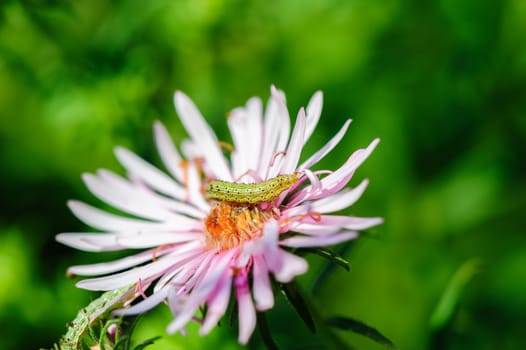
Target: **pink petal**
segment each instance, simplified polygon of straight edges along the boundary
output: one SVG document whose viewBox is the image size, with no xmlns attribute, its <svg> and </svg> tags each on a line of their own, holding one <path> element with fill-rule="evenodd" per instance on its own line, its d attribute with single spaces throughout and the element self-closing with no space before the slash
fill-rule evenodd
<svg viewBox="0 0 526 350">
<path fill-rule="evenodd" d="M 300 248 L 301 247 L 318 247 L 332 245 L 336 244 L 353 239 L 358 238 L 358 232 L 346 232 L 338 233 L 330 235 L 310 236 L 296 236 L 287 238 L 279 242 L 284 246 Z"/>
<path fill-rule="evenodd" d="M 308 264 L 304 259 L 300 257 L 280 249 L 281 260 L 283 261 L 279 270 L 273 271 L 277 281 L 285 283 L 289 282 L 296 276 L 305 273 L 308 269 Z"/>
<path fill-rule="evenodd" d="M 163 301 L 166 297 L 170 288 L 175 288 L 172 286 L 166 286 L 166 287 L 152 294 L 148 298 L 141 301 L 128 308 L 116 310 L 111 313 L 118 316 L 122 315 L 124 316 L 141 314 L 151 309 L 156 306 Z"/>
<path fill-rule="evenodd" d="M 163 124 L 159 121 L 155 121 L 154 126 L 154 137 L 159 154 L 168 171 L 180 182 L 184 182 L 184 176 L 181 165 L 182 159 L 174 145 L 172 140 Z"/>
<path fill-rule="evenodd" d="M 215 287 L 217 281 L 221 276 L 220 271 L 214 271 L 217 265 L 221 263 L 221 258 L 212 251 L 205 251 L 199 256 L 198 261 L 193 261 L 192 264 L 186 264 L 184 265 L 180 275 L 175 277 L 171 282 L 184 285 L 183 290 L 186 292 L 192 291 L 188 299 L 190 305 L 192 300 L 195 301 L 196 305 L 201 305 Z"/>
<path fill-rule="evenodd" d="M 311 235 L 329 235 L 337 232 L 341 230 L 342 226 L 333 225 L 315 224 L 295 223 L 291 223 L 288 227 L 288 231 L 291 231 L 304 234 Z"/>
<path fill-rule="evenodd" d="M 238 339 L 239 343 L 243 345 L 247 343 L 255 328 L 256 324 L 256 314 L 249 287 L 247 277 L 247 272 L 241 272 L 235 277 L 236 297 L 238 305 L 239 335 Z"/>
<path fill-rule="evenodd" d="M 323 213 L 333 212 L 347 208 L 356 202 L 361 196 L 365 190 L 368 184 L 368 180 L 363 180 L 357 187 L 351 190 L 343 190 L 323 198 L 311 201 L 306 201 L 304 204 L 293 207 L 289 209 L 283 210 L 281 214 L 283 218 L 294 217 L 300 215 L 307 215 L 312 212 Z"/>
<path fill-rule="evenodd" d="M 320 234 L 324 230 L 331 231 L 331 229 L 341 229 L 341 228 L 353 230 L 363 230 L 383 223 L 383 219 L 378 217 L 368 218 L 364 218 L 349 216 L 327 215 L 322 215 L 315 220 L 312 218 L 307 216 L 298 221 L 293 222 L 288 225 L 289 230 L 302 233 L 311 234 L 315 234 L 320 230 Z"/>
<path fill-rule="evenodd" d="M 243 175 L 248 170 L 257 171 L 263 131 L 262 126 L 262 106 L 259 98 L 251 98 L 247 103 L 246 108 L 237 108 L 232 111 L 228 118 L 228 124 L 234 143 L 234 150 L 232 153 L 232 164 L 234 175 L 236 179 Z"/>
<path fill-rule="evenodd" d="M 172 334 L 176 332 L 181 331 L 184 327 L 191 319 L 195 313 L 199 305 L 193 305 L 193 307 L 187 307 L 182 310 L 177 314 L 172 322 L 170 322 L 166 328 L 166 332 L 169 334 Z M 171 311 L 176 311 L 175 309 Z"/>
<path fill-rule="evenodd" d="M 68 272 L 77 275 L 91 276 L 107 274 L 123 270 L 135 266 L 137 266 L 147 261 L 152 260 L 154 256 L 158 258 L 171 251 L 171 247 L 166 247 L 153 250 L 146 251 L 120 259 L 111 262 L 107 262 L 87 265 L 72 266 L 68 268 Z"/>
<path fill-rule="evenodd" d="M 231 287 L 232 279 L 233 274 L 231 268 L 224 271 L 224 276 L 218 284 L 217 289 L 214 293 L 212 297 L 207 304 L 207 314 L 199 333 L 202 335 L 208 334 L 213 327 L 217 324 L 220 319 L 225 313 L 229 304 Z"/>
<path fill-rule="evenodd" d="M 181 143 L 180 145 L 181 151 L 185 159 L 190 160 L 199 159 L 204 157 L 203 150 L 195 143 L 190 139 L 184 139 Z M 215 178 L 216 176 L 214 172 L 210 170 L 207 171 L 209 172 L 206 172 L 209 177 L 213 177 Z M 205 166 L 206 168 L 206 164 L 204 164 Z"/>
<path fill-rule="evenodd" d="M 300 202 L 306 200 L 312 200 L 324 197 L 338 192 L 347 184 L 352 177 L 355 171 L 368 157 L 380 140 L 376 139 L 365 149 L 356 150 L 341 167 L 321 180 L 321 187 L 315 191 L 311 185 L 297 192 L 289 205 L 289 206 L 296 205 Z"/>
<path fill-rule="evenodd" d="M 96 176 L 89 174 L 85 174 L 83 178 L 90 191 L 102 200 L 121 210 L 137 216 L 162 222 L 169 222 L 174 225 L 190 229 L 196 226 L 196 220 L 185 215 L 179 214 L 168 208 L 175 201 L 169 201 L 165 198 L 158 198 L 155 194 L 146 191 L 142 188 L 131 183 L 108 171 L 100 170 Z"/>
<path fill-rule="evenodd" d="M 348 222 L 345 223 L 344 228 L 352 230 L 363 230 L 379 225 L 383 223 L 383 218 L 377 217 L 366 218 L 354 217 L 348 217 Z"/>
<path fill-rule="evenodd" d="M 276 151 L 275 148 L 279 133 L 279 122 L 276 101 L 271 97 L 268 102 L 265 110 L 265 114 L 263 130 L 263 143 L 261 149 L 261 153 L 259 161 L 258 172 L 262 178 L 266 179 L 266 175 L 273 156 Z"/>
<path fill-rule="evenodd" d="M 122 287 L 136 283 L 140 279 L 144 280 L 144 279 L 164 273 L 168 268 L 172 269 L 180 265 L 181 261 L 184 261 L 183 257 L 189 255 L 195 254 L 201 251 L 200 244 L 198 241 L 191 245 L 189 243 L 185 252 L 186 255 L 179 251 L 173 252 L 158 259 L 146 265 L 140 266 L 134 269 L 111 275 L 97 278 L 88 279 L 80 281 L 76 284 L 77 287 L 90 290 L 109 290 Z"/>
<path fill-rule="evenodd" d="M 118 243 L 118 235 L 114 234 L 92 233 L 60 233 L 55 237 L 58 242 L 80 250 L 93 252 L 112 251 L 124 249 L 126 247 Z"/>
<path fill-rule="evenodd" d="M 344 124 L 342 128 L 339 130 L 337 134 L 330 139 L 328 143 L 325 145 L 297 168 L 301 170 L 306 169 L 311 167 L 316 164 L 319 160 L 323 159 L 341 140 L 345 134 L 351 122 L 349 118 Z"/>
<path fill-rule="evenodd" d="M 237 108 L 230 112 L 227 121 L 230 132 L 232 137 L 234 149 L 231 154 L 231 160 L 234 178 L 238 178 L 249 168 L 248 166 L 247 141 L 249 138 L 249 134 L 246 125 L 247 114 L 245 108 Z"/>
<path fill-rule="evenodd" d="M 272 162 L 278 169 L 281 158 L 275 159 L 275 156 L 278 151 L 284 151 L 290 130 L 290 119 L 284 102 L 284 98 L 283 94 L 277 91 L 273 85 L 271 88 L 271 97 L 269 100 L 265 113 L 264 128 L 263 135 L 264 135 L 261 155 L 259 162 L 258 172 L 263 179 L 267 179 L 269 170 Z"/>
<path fill-rule="evenodd" d="M 146 199 L 131 188 L 131 187 L 127 190 L 113 185 L 97 176 L 89 174 L 84 174 L 82 178 L 91 192 L 102 200 L 123 211 L 148 219 L 162 221 L 166 220 L 167 213 L 165 209 L 160 206 L 156 201 Z"/>
<path fill-rule="evenodd" d="M 289 174 L 293 173 L 296 169 L 304 144 L 304 139 L 306 124 L 306 118 L 304 109 L 302 108 L 298 114 L 291 138 L 279 173 L 284 174 Z M 278 175 L 279 174 L 273 174 L 271 177 Z"/>
<path fill-rule="evenodd" d="M 206 122 L 197 108 L 191 100 L 186 95 L 179 91 L 174 94 L 174 102 L 181 121 L 185 127 L 193 141 L 200 149 L 205 159 L 207 164 L 213 171 L 217 178 L 227 181 L 233 180 L 228 164 L 219 147 L 217 138 L 212 130 Z"/>
<path fill-rule="evenodd" d="M 95 252 L 120 250 L 124 249 L 145 248 L 155 247 L 164 245 L 202 239 L 203 235 L 201 232 L 189 232 L 185 230 L 179 232 L 175 231 L 171 232 L 146 232 L 142 233 L 132 232 L 104 233 L 62 233 L 56 236 L 57 241 L 70 246 L 81 250 Z"/>
<path fill-rule="evenodd" d="M 288 110 L 285 101 L 285 96 L 283 92 L 277 89 L 272 84 L 271 89 L 271 95 L 276 101 L 277 106 L 278 110 L 278 114 L 280 118 L 280 135 L 277 146 L 276 151 L 285 150 L 287 144 L 289 139 L 290 131 L 290 118 Z"/>
<path fill-rule="evenodd" d="M 251 98 L 247 103 L 247 107 L 246 107 L 248 116 L 247 123 L 247 128 L 250 132 L 246 147 L 248 155 L 248 165 L 247 169 L 257 170 L 259 161 L 259 157 L 261 150 L 263 134 L 262 113 L 262 101 L 258 98 Z"/>
<path fill-rule="evenodd" d="M 184 188 L 177 183 L 174 180 L 164 173 L 132 152 L 122 147 L 116 147 L 115 153 L 118 159 L 125 168 L 128 171 L 138 177 L 147 184 L 159 192 L 179 199 L 183 198 L 185 193 Z"/>
<path fill-rule="evenodd" d="M 187 168 L 187 172 L 188 184 L 187 182 L 189 201 L 206 213 L 210 210 L 210 204 L 205 200 L 201 191 L 202 187 L 201 179 L 196 166 L 195 163 L 190 163 Z"/>
<path fill-rule="evenodd" d="M 161 273 L 174 264 L 174 260 L 166 257 L 164 257 L 156 261 L 134 269 L 103 277 L 81 280 L 75 285 L 79 288 L 96 291 L 102 291 L 115 289 L 130 285 L 137 283 L 140 279 L 144 279 L 161 274 Z"/>
<path fill-rule="evenodd" d="M 304 142 L 307 142 L 310 137 L 314 131 L 317 125 L 320 118 L 323 104 L 323 93 L 320 91 L 316 91 L 311 98 L 307 106 L 306 110 L 307 120 L 307 124 L 305 132 Z"/>
<path fill-rule="evenodd" d="M 118 230 L 143 229 L 155 227 L 170 227 L 170 225 L 124 217 L 109 213 L 79 201 L 70 200 L 67 204 L 76 217 L 86 224 L 94 228 L 104 230 Z"/>
<path fill-rule="evenodd" d="M 269 310 L 274 304 L 274 298 L 271 286 L 270 284 L 269 273 L 266 263 L 262 256 L 254 256 L 253 265 L 253 285 L 254 297 L 256 304 L 257 309 L 260 311 Z"/>
<path fill-rule="evenodd" d="M 191 241 L 198 241 L 203 239 L 203 232 L 188 232 L 184 231 L 180 232 L 173 231 L 175 232 L 151 232 L 140 235 L 135 235 L 117 236 L 117 242 L 124 247 L 133 249 L 136 248 L 147 248 L 160 246 Z"/>
<path fill-rule="evenodd" d="M 327 197 L 314 201 L 313 202 L 313 210 L 320 213 L 324 213 L 333 212 L 344 209 L 354 204 L 362 195 L 366 188 L 368 184 L 368 180 L 363 180 L 357 187 L 349 191 L 341 191 L 335 195 Z"/>
<path fill-rule="evenodd" d="M 272 98 L 276 101 L 277 109 L 277 114 L 279 118 L 279 132 L 275 149 L 275 151 L 272 155 L 273 158 L 276 152 L 282 152 L 286 151 L 287 144 L 289 139 L 290 129 L 290 119 L 289 115 L 288 110 L 285 103 L 285 97 L 283 92 L 279 91 L 273 86 L 271 86 L 271 92 Z M 281 168 L 284 158 L 287 154 L 274 159 L 271 158 L 267 172 L 266 178 L 270 178 L 274 177 L 278 175 Z"/>
<path fill-rule="evenodd" d="M 274 271 L 281 269 L 282 261 L 282 255 L 280 251 L 278 246 L 279 232 L 279 223 L 275 220 L 271 219 L 264 224 L 263 231 L 263 236 L 261 240 L 261 249 L 267 263 L 269 270 Z"/>
<path fill-rule="evenodd" d="M 371 143 L 366 149 L 361 149 L 353 153 L 346 163 L 341 167 L 321 180 L 323 189 L 330 189 L 331 192 L 334 193 L 342 188 L 347 184 L 355 170 L 367 159 L 379 142 L 379 139 L 374 139 Z"/>
<path fill-rule="evenodd" d="M 180 310 L 176 299 L 168 301 L 171 307 L 176 314 L 174 320 L 168 325 L 167 330 L 168 333 L 173 333 L 181 330 L 192 317 L 195 313 L 197 309 L 207 298 L 212 291 L 216 286 L 232 257 L 232 252 L 227 252 L 214 256 L 214 260 L 211 266 L 205 271 L 203 276 L 200 280 L 200 283 L 195 285 L 191 293 L 187 295 L 188 297 Z"/>
<path fill-rule="evenodd" d="M 188 281 L 188 276 L 193 274 L 202 264 L 203 255 L 207 259 L 208 254 L 201 252 L 196 253 L 198 254 L 191 255 L 181 259 L 181 263 L 176 267 L 165 273 L 156 283 L 154 287 L 154 292 L 163 288 L 168 284 L 174 285 L 178 288 Z"/>
</svg>

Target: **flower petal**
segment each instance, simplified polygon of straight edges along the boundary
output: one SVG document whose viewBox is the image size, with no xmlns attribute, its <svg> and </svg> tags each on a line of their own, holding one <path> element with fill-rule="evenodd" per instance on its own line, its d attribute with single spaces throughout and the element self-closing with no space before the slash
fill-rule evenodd
<svg viewBox="0 0 526 350">
<path fill-rule="evenodd" d="M 94 207 L 79 201 L 71 200 L 67 204 L 70 209 L 76 217 L 86 224 L 94 228 L 104 230 L 125 230 L 138 229 L 136 230 L 158 227 L 160 228 L 165 227 L 171 227 L 165 223 L 161 223 L 124 217 L 109 213 Z"/>
<path fill-rule="evenodd" d="M 290 282 L 295 276 L 300 275 L 304 273 L 308 270 L 308 265 L 305 259 L 280 249 L 281 260 L 283 261 L 279 270 L 273 271 L 277 281 L 281 282 L 286 283 Z"/>
<path fill-rule="evenodd" d="M 71 266 L 68 270 L 68 272 L 76 275 L 90 276 L 101 275 L 115 272 L 139 265 L 154 258 L 158 258 L 166 254 L 172 250 L 170 246 L 160 247 L 156 249 L 146 251 L 120 259 L 108 262 L 86 265 Z"/>
<path fill-rule="evenodd" d="M 195 285 L 191 293 L 190 293 L 182 306 L 175 304 L 179 301 L 176 297 L 174 300 L 169 300 L 170 307 L 176 312 L 174 319 L 167 327 L 167 333 L 173 333 L 181 330 L 194 314 L 197 309 L 208 297 L 211 292 L 216 288 L 217 284 L 231 260 L 233 255 L 233 251 L 226 251 L 218 255 L 214 254 L 212 263 L 209 268 L 202 272 L 205 274 L 200 279 L 199 283 Z"/>
<path fill-rule="evenodd" d="M 162 161 L 168 170 L 181 184 L 184 180 L 184 174 L 181 165 L 182 159 L 177 150 L 172 140 L 163 124 L 159 121 L 154 121 L 154 137 L 158 151 Z"/>
<path fill-rule="evenodd" d="M 314 131 L 317 125 L 320 118 L 323 104 L 323 93 L 320 91 L 316 91 L 311 98 L 306 108 L 307 124 L 305 132 L 304 142 L 307 142 L 310 137 Z"/>
<path fill-rule="evenodd" d="M 255 328 L 256 324 L 256 314 L 248 283 L 247 274 L 246 270 L 237 275 L 235 278 L 236 296 L 238 305 L 239 329 L 239 335 L 238 339 L 239 343 L 243 345 L 247 343 Z"/>
<path fill-rule="evenodd" d="M 165 209 L 161 207 L 157 201 L 146 198 L 130 185 L 128 190 L 121 186 L 116 186 L 110 183 L 106 179 L 90 174 L 84 174 L 82 177 L 89 190 L 97 197 L 116 208 L 143 218 L 160 221 L 166 220 L 168 214 Z"/>
<path fill-rule="evenodd" d="M 271 286 L 270 284 L 269 273 L 266 263 L 263 257 L 259 255 L 254 256 L 253 263 L 253 283 L 254 299 L 256 303 L 256 306 L 259 311 L 269 310 L 274 304 L 274 298 Z"/>
<path fill-rule="evenodd" d="M 367 159 L 378 143 L 380 139 L 376 139 L 365 149 L 361 149 L 353 153 L 341 167 L 332 173 L 320 180 L 322 184 L 321 189 L 315 192 L 311 191 L 309 187 L 305 188 L 303 191 L 308 192 L 304 199 L 307 200 L 311 200 L 321 198 L 339 191 L 349 182 L 357 168 Z"/>
<path fill-rule="evenodd" d="M 285 151 L 286 144 L 288 140 L 290 129 L 290 120 L 284 100 L 284 95 L 273 86 L 271 88 L 271 95 L 265 112 L 264 129 L 264 135 L 261 155 L 259 162 L 258 172 L 263 180 L 268 179 L 269 169 L 274 166 L 278 168 L 282 158 L 276 159 L 277 153 Z"/>
<path fill-rule="evenodd" d="M 193 204 L 199 208 L 205 213 L 210 210 L 210 205 L 204 198 L 202 191 L 203 186 L 196 166 L 194 163 L 190 163 L 187 168 L 187 176 L 188 180 L 187 184 L 188 190 L 188 200 Z"/>
<path fill-rule="evenodd" d="M 311 216 L 302 217 L 301 220 L 290 222 L 288 225 L 288 229 L 292 231 L 307 234 L 329 234 L 337 231 L 341 229 L 359 230 L 363 230 L 383 223 L 383 219 L 378 217 L 368 218 L 363 218 L 351 216 L 325 215 L 320 215 L 315 221 Z"/>
<path fill-rule="evenodd" d="M 232 166 L 235 178 L 238 178 L 248 171 L 257 171 L 260 152 L 261 152 L 261 141 L 263 136 L 262 117 L 262 106 L 260 98 L 251 98 L 247 103 L 246 107 L 234 109 L 229 115 L 228 120 L 228 124 L 234 144 L 234 150 L 232 153 Z"/>
<path fill-rule="evenodd" d="M 181 121 L 195 144 L 199 147 L 206 162 L 217 178 L 227 181 L 232 181 L 233 179 L 225 158 L 220 150 L 217 138 L 212 130 L 206 122 L 197 108 L 191 100 L 186 95 L 179 91 L 177 91 L 174 96 L 175 107 L 180 117 Z"/>
<path fill-rule="evenodd" d="M 154 293 L 147 298 L 139 302 L 128 308 L 123 309 L 119 309 L 112 312 L 112 314 L 119 316 L 124 316 L 135 315 L 143 313 L 151 309 L 156 306 L 163 301 L 166 297 L 169 291 L 173 286 L 168 286 Z"/>
<path fill-rule="evenodd" d="M 297 248 L 304 247 L 318 247 L 332 245 L 340 243 L 349 240 L 354 239 L 358 237 L 358 233 L 353 231 L 348 232 L 343 232 L 330 235 L 308 236 L 298 236 L 290 237 L 280 241 L 280 245 Z"/>
<path fill-rule="evenodd" d="M 140 266 L 134 269 L 111 275 L 102 277 L 83 280 L 79 281 L 76 285 L 77 287 L 90 290 L 110 290 L 137 283 L 139 279 L 144 280 L 153 276 L 157 276 L 162 274 L 169 268 L 173 269 L 174 268 L 185 262 L 184 258 L 198 253 L 202 251 L 202 249 L 199 242 L 194 242 L 194 244 L 187 244 L 185 252 L 175 251 L 160 258 L 146 265 Z"/>
<path fill-rule="evenodd" d="M 181 200 L 185 192 L 183 187 L 181 186 L 174 180 L 160 170 L 136 155 L 136 154 L 122 147 L 116 147 L 115 152 L 116 156 L 122 165 L 133 175 L 138 177 L 147 184 L 157 191 Z"/>
<path fill-rule="evenodd" d="M 337 134 L 334 135 L 324 146 L 298 167 L 299 170 L 307 169 L 311 167 L 316 164 L 319 160 L 323 159 L 341 140 L 345 134 L 352 120 L 348 119 L 344 124 Z"/>
<path fill-rule="evenodd" d="M 226 269 L 222 278 L 212 296 L 207 303 L 208 307 L 206 317 L 200 330 L 200 334 L 203 335 L 208 334 L 213 327 L 217 324 L 220 319 L 225 313 L 227 309 L 229 302 L 231 289 L 232 279 L 233 274 L 232 269 Z"/>
<path fill-rule="evenodd" d="M 289 144 L 279 173 L 284 174 L 290 174 L 294 172 L 297 166 L 301 153 L 302 149 L 304 145 L 304 139 L 306 124 L 306 119 L 305 112 L 303 108 L 301 108 L 298 114 L 297 118 Z M 278 175 L 277 172 L 270 177 L 274 177 Z"/>
</svg>

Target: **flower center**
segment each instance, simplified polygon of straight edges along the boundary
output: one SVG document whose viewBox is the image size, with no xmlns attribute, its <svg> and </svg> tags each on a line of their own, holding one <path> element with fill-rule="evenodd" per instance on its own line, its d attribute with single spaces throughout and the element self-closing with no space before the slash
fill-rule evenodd
<svg viewBox="0 0 526 350">
<path fill-rule="evenodd" d="M 258 205 L 220 201 L 210 211 L 205 220 L 206 236 L 207 245 L 211 248 L 216 248 L 220 251 L 226 250 L 240 245 L 246 241 L 262 236 L 262 229 L 264 222 L 272 218 L 278 218 L 275 211 L 271 206 L 267 209 L 261 209 Z"/>
</svg>

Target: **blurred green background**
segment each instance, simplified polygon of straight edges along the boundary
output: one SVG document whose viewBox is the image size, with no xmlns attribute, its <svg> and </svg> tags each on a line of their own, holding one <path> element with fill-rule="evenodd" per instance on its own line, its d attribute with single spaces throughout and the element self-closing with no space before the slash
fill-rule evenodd
<svg viewBox="0 0 526 350">
<path fill-rule="evenodd" d="M 123 173 L 111 150 L 121 144 L 160 166 L 150 128 L 156 118 L 166 124 L 177 144 L 186 136 L 172 105 L 173 90 L 181 89 L 194 100 L 222 140 L 230 141 L 225 122 L 226 112 L 255 95 L 268 99 L 270 83 L 285 91 L 292 116 L 320 88 L 325 97 L 321 123 L 304 155 L 317 149 L 334 134 L 348 116 L 354 120 L 343 143 L 321 166 L 337 168 L 354 149 L 365 146 L 377 135 L 383 141 L 353 179 L 353 185 L 366 176 L 372 181 L 362 201 L 346 212 L 362 216 L 383 216 L 386 223 L 354 244 L 345 254 L 352 264 L 350 273 L 338 268 L 316 283 L 327 262 L 311 257 L 312 269 L 298 280 L 323 315 L 344 314 L 374 326 L 402 349 L 519 349 L 526 344 L 526 70 L 526 3 L 522 0 L 482 1 L 471 0 L 422 2 L 417 0 L 245 1 L 138 0 L 104 1 L 4 1 L 0 1 L 0 178 L 2 198 L 0 224 L 0 349 L 27 349 L 53 346 L 80 308 L 94 298 L 94 294 L 76 288 L 63 274 L 69 265 L 110 260 L 120 254 L 88 254 L 64 247 L 54 241 L 55 233 L 87 230 L 66 208 L 65 201 L 72 198 L 99 203 L 83 186 L 79 175 L 104 167 Z M 149 349 L 181 349 L 238 348 L 235 329 L 226 323 L 202 339 L 192 325 L 187 336 L 168 336 L 163 332 L 171 317 L 165 308 L 159 308 L 140 320 L 135 335 L 137 342 L 159 334 L 164 337 Z M 321 339 L 311 335 L 290 307 L 281 298 L 268 316 L 272 334 L 283 349 L 317 349 Z M 382 348 L 369 340 L 342 332 L 338 335 L 361 350 Z M 256 331 L 250 347 L 261 348 L 261 341 Z"/>
</svg>

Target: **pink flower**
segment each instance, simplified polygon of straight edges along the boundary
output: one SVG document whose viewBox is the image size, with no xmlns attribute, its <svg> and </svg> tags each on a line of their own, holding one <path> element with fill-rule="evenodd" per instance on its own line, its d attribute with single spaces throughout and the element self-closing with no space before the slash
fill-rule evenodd
<svg viewBox="0 0 526 350">
<path fill-rule="evenodd" d="M 155 141 L 168 175 L 124 148 L 116 147 L 115 154 L 128 173 L 127 179 L 103 169 L 94 174 L 84 174 L 83 179 L 92 193 L 105 202 L 128 215 L 122 216 L 107 212 L 78 201 L 70 201 L 68 205 L 76 216 L 85 223 L 102 232 L 86 233 L 62 233 L 56 236 L 59 242 L 81 250 L 97 252 L 127 249 L 143 249 L 139 253 L 111 262 L 71 267 L 68 272 L 88 276 L 105 276 L 81 280 L 76 286 L 90 290 L 106 291 L 129 286 L 136 303 L 121 310 L 122 315 L 142 313 L 165 301 L 175 316 L 166 329 L 170 333 L 184 330 L 185 325 L 192 319 L 202 322 L 200 333 L 207 334 L 226 312 L 233 283 L 239 314 L 239 342 L 244 344 L 248 341 L 256 325 L 256 310 L 263 311 L 273 307 L 274 301 L 270 278 L 285 283 L 308 270 L 307 261 L 291 253 L 289 248 L 328 246 L 356 238 L 359 231 L 380 224 L 382 218 L 364 218 L 329 214 L 349 207 L 359 199 L 368 184 L 366 179 L 354 188 L 345 188 L 355 170 L 366 160 L 378 143 L 376 138 L 367 148 L 356 150 L 340 168 L 333 170 L 310 170 L 340 142 L 350 123 L 348 119 L 335 136 L 313 155 L 300 163 L 301 152 L 318 123 L 322 106 L 322 92 L 316 92 L 305 109 L 300 109 L 290 136 L 290 120 L 283 93 L 271 87 L 271 97 L 264 112 L 260 98 L 251 98 L 245 106 L 234 109 L 229 115 L 228 124 L 234 143 L 229 159 L 225 157 L 216 136 L 191 100 L 181 92 L 175 92 L 175 107 L 190 137 L 181 144 L 182 158 L 161 122 L 154 123 Z M 256 183 L 277 177 L 281 174 L 292 174 L 294 184 L 268 202 L 254 204 L 207 200 L 204 194 L 207 183 L 213 180 L 241 183 Z M 207 311 L 203 319 L 197 319 L 195 312 L 206 303 Z M 150 296 L 146 296 L 143 291 L 152 285 Z M 226 183 L 225 192 L 235 187 Z M 272 191 L 261 185 L 260 191 Z"/>
</svg>

